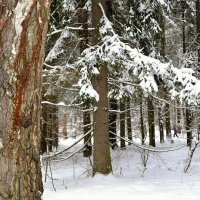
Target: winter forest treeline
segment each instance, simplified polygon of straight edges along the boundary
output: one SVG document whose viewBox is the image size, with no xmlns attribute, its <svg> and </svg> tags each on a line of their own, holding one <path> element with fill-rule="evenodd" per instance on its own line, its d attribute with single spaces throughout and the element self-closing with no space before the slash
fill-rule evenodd
<svg viewBox="0 0 200 200">
<path fill-rule="evenodd" d="M 4 1 L 0 4 L 0 65 L 0 129 L 0 165 L 3 170 L 0 173 L 0 199 L 40 199 L 43 191 L 40 167 L 40 155 L 47 165 L 53 160 L 62 161 L 70 158 L 79 152 L 91 161 L 93 177 L 96 173 L 107 174 L 112 173 L 111 150 L 124 149 L 128 146 L 132 145 L 148 152 L 162 152 L 175 151 L 187 145 L 190 152 L 188 162 L 185 168 L 186 173 L 191 163 L 192 157 L 199 143 L 200 137 L 199 109 L 200 97 L 200 0 L 178 0 L 174 1 L 166 0 L 85 0 L 21 1 Z M 164 143 L 174 143 L 174 129 L 179 137 L 186 139 L 184 145 L 173 148 L 166 148 Z M 59 139 L 75 138 L 76 142 L 66 149 L 58 151 Z M 83 140 L 84 144 L 80 149 L 70 154 L 66 154 L 74 146 Z"/>
<path fill-rule="evenodd" d="M 93 175 L 97 172 L 107 174 L 112 171 L 110 157 L 109 144 L 112 149 L 119 148 L 126 148 L 126 145 L 135 145 L 136 138 L 140 140 L 140 148 L 156 147 L 156 142 L 163 143 L 167 141 L 173 142 L 173 127 L 177 128 L 177 133 L 183 133 L 186 145 L 190 148 L 199 140 L 199 118 L 198 114 L 199 96 L 198 82 L 199 44 L 199 1 L 136 1 L 132 0 L 122 1 L 81 1 L 71 1 L 70 7 L 63 1 L 56 1 L 52 3 L 46 52 L 43 89 L 43 141 L 42 145 L 43 153 L 58 146 L 58 137 L 74 137 L 84 134 L 85 146 L 79 151 L 83 151 L 83 156 L 87 157 L 93 155 Z M 156 134 L 157 129 L 160 134 L 158 140 Z"/>
</svg>

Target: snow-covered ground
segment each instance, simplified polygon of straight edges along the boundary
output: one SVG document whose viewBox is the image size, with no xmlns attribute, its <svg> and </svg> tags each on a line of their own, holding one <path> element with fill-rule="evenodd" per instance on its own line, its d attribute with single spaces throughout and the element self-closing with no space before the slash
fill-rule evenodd
<svg viewBox="0 0 200 200">
<path fill-rule="evenodd" d="M 188 157 L 188 149 L 185 147 L 179 150 L 165 153 L 149 153 L 147 165 L 147 169 L 145 171 L 141 157 L 145 153 L 143 153 L 133 146 L 129 146 L 126 150 L 111 150 L 113 169 L 113 174 L 106 176 L 98 174 L 91 178 L 91 166 L 88 158 L 83 158 L 82 153 L 80 153 L 66 161 L 55 162 L 51 162 L 51 166 L 54 186 L 56 190 L 55 192 L 53 188 L 52 179 L 48 177 L 46 182 L 44 184 L 44 192 L 43 199 L 46 200 L 122 200 L 128 200 L 132 199 L 139 200 L 200 200 L 200 147 L 196 150 L 190 167 L 187 173 L 184 173 L 184 169 L 187 157 Z M 172 148 L 186 143 L 185 139 L 179 138 L 175 138 L 173 144 L 166 142 L 164 146 Z M 62 149 L 74 142 L 75 139 L 60 140 L 60 149 Z M 43 175 L 45 178 L 45 163 L 43 163 Z M 68 153 L 74 152 L 78 145 Z M 50 170 L 47 175 L 51 177 Z"/>
</svg>

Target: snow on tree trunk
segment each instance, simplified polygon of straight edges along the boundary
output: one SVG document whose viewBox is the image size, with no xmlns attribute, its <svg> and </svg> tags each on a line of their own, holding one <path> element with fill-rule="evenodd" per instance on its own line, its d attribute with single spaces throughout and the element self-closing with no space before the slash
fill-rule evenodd
<svg viewBox="0 0 200 200">
<path fill-rule="evenodd" d="M 33 1 L 29 0 L 17 1 L 3 0 L 0 5 L 0 93 L 0 141 L 2 141 L 0 148 L 0 200 L 10 199 L 15 200 L 22 200 L 41 199 L 42 189 L 43 191 L 40 165 L 40 123 L 41 75 L 42 63 L 44 55 L 44 47 L 50 1 L 46 0 L 37 0 Z"/>
</svg>

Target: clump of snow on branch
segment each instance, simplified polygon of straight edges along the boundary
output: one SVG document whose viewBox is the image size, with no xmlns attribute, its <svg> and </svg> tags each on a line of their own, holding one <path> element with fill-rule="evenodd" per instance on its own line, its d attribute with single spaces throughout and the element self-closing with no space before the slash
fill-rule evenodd
<svg viewBox="0 0 200 200">
<path fill-rule="evenodd" d="M 66 29 L 64 29 L 61 34 L 61 35 L 57 41 L 56 42 L 54 46 L 51 50 L 46 57 L 45 62 L 50 62 L 54 59 L 56 59 L 59 55 L 63 53 L 64 51 L 63 45 L 65 40 L 70 37 L 72 33 L 70 32 Z"/>
<path fill-rule="evenodd" d="M 106 62 L 110 73 L 114 72 L 118 66 L 118 70 L 121 74 L 117 77 L 121 77 L 120 82 L 127 81 L 132 82 L 136 81 L 143 91 L 146 96 L 150 93 L 157 93 L 159 89 L 159 84 L 162 83 L 172 96 L 179 95 L 189 103 L 194 103 L 194 100 L 200 96 L 200 90 L 198 90 L 198 85 L 200 85 L 197 80 L 192 74 L 193 72 L 187 68 L 183 69 L 178 69 L 173 66 L 171 62 L 167 63 L 163 63 L 158 60 L 144 55 L 136 48 L 132 48 L 127 44 L 121 41 L 119 36 L 114 31 L 112 27 L 112 23 L 107 18 L 101 5 L 100 5 L 103 14 L 102 18 L 100 22 L 101 25 L 99 30 L 101 37 L 101 43 L 92 47 L 87 48 L 83 53 L 83 56 L 76 64 L 81 67 L 81 77 L 78 83 L 80 90 L 80 95 L 94 98 L 97 100 L 100 98 L 92 86 L 90 79 L 95 75 L 99 73 L 100 63 Z M 124 84 L 119 84 L 123 86 L 118 91 L 120 97 L 122 97 L 127 91 L 123 85 Z M 181 90 L 175 87 L 177 83 L 181 83 Z"/>
</svg>

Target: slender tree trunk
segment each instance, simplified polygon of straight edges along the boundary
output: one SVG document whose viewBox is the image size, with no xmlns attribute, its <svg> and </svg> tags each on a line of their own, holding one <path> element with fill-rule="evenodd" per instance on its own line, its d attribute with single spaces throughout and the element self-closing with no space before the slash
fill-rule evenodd
<svg viewBox="0 0 200 200">
<path fill-rule="evenodd" d="M 63 116 L 62 122 L 63 130 L 63 135 L 66 140 L 68 136 L 67 129 L 67 115 L 66 111 L 64 111 Z"/>
<path fill-rule="evenodd" d="M 128 140 L 130 141 L 134 140 L 132 138 L 132 126 L 131 119 L 130 104 L 130 98 L 128 98 L 126 103 L 126 107 L 127 111 L 126 110 L 126 115 L 127 121 L 126 119 L 127 124 L 127 128 Z M 128 145 L 131 145 L 131 142 L 129 142 Z"/>
<path fill-rule="evenodd" d="M 187 138 L 187 145 L 190 149 L 191 148 L 192 142 L 192 132 L 191 128 L 192 122 L 192 116 L 191 112 L 187 107 L 186 112 L 186 124 Z"/>
<path fill-rule="evenodd" d="M 145 141 L 145 137 L 144 124 L 143 108 L 143 100 L 141 97 L 140 106 L 140 117 L 141 131 L 142 141 L 142 145 L 143 145 Z"/>
<path fill-rule="evenodd" d="M 169 103 L 166 103 L 165 106 L 164 111 L 165 109 L 165 121 L 166 133 L 166 137 L 169 141 L 170 140 L 172 139 L 171 134 L 171 129 L 170 114 L 170 107 Z M 168 102 L 169 100 L 169 99 L 166 93 L 166 91 L 164 91 L 165 95 L 165 98 Z"/>
<path fill-rule="evenodd" d="M 47 152 L 47 148 L 50 151 L 54 150 L 52 149 L 58 147 L 58 107 L 53 105 L 43 104 L 42 107 L 42 129 L 41 148 L 41 153 Z M 47 100 L 53 102 L 57 102 L 57 97 L 54 95 L 50 95 L 52 96 L 45 97 L 43 96 L 42 100 Z M 45 94 L 44 90 L 42 93 Z M 47 146 L 48 144 L 48 148 Z"/>
<path fill-rule="evenodd" d="M 160 143 L 163 143 L 164 141 L 164 132 L 163 121 L 164 123 L 163 116 L 162 107 L 159 107 L 158 110 L 159 124 L 160 138 Z"/>
<path fill-rule="evenodd" d="M 186 53 L 186 38 L 185 23 L 185 1 L 183 1 L 181 2 L 182 12 L 182 43 L 183 53 Z"/>
<path fill-rule="evenodd" d="M 99 69 L 99 74 L 95 77 L 93 79 L 93 84 L 94 88 L 97 92 L 99 95 L 99 101 L 94 101 L 94 105 L 97 109 L 94 113 L 94 145 L 93 158 L 94 162 L 93 167 L 93 175 L 94 175 L 98 172 L 102 174 L 108 174 L 112 172 L 111 158 L 110 156 L 109 133 L 109 127 L 108 104 L 108 96 L 107 98 L 108 90 L 108 84 L 107 79 L 108 75 L 108 71 L 106 63 L 102 63 L 98 65 Z M 102 13 L 99 4 L 100 2 L 103 7 L 105 11 L 106 9 L 106 0 L 92 0 L 92 24 L 95 29 L 93 32 L 93 40 L 94 46 L 96 43 L 97 45 L 100 40 L 99 28 L 98 28 L 100 20 L 102 16 Z"/>
<path fill-rule="evenodd" d="M 0 200 L 33 200 L 41 199 L 42 189 L 42 182 L 40 164 L 40 114 L 41 86 L 42 82 L 41 77 L 45 38 L 47 30 L 48 16 L 50 1 L 45 0 L 41 1 L 37 0 L 33 1 L 12 1 L 4 0 L 0 5 L 0 93 L 0 179 Z"/>
<path fill-rule="evenodd" d="M 124 100 L 120 100 L 120 135 L 122 138 L 121 137 L 120 140 L 120 148 L 122 149 L 126 147 L 125 140 L 123 139 L 121 139 L 126 137 L 125 136 L 125 104 Z"/>
<path fill-rule="evenodd" d="M 80 53 L 81 53 L 87 48 L 88 44 L 88 14 L 86 9 L 84 9 L 84 7 L 87 1 L 86 0 L 83 0 L 79 1 L 79 9 L 78 20 L 83 29 L 81 30 L 79 30 L 79 35 L 81 39 L 80 44 Z M 90 140 L 91 134 L 88 134 L 84 139 L 85 149 L 83 153 L 84 158 L 85 157 L 88 157 L 92 155 L 92 151 L 91 138 Z M 83 118 L 84 130 L 84 134 L 89 133 L 87 132 L 91 130 L 91 126 L 87 126 L 90 124 L 91 124 L 90 113 L 89 111 L 85 111 L 87 112 L 83 112 Z M 84 107 L 84 109 L 89 110 L 90 106 L 90 104 L 89 100 L 85 100 Z M 85 144 L 86 143 L 88 144 Z"/>
<path fill-rule="evenodd" d="M 186 123 L 187 139 L 187 147 L 188 145 L 191 149 L 192 139 L 191 125 L 192 121 L 192 113 L 186 106 Z M 185 23 L 185 1 L 182 1 L 182 24 L 183 22 L 182 29 L 182 34 L 183 54 L 187 53 L 186 52 L 186 38 Z M 195 3 L 198 4 L 198 2 Z"/>
<path fill-rule="evenodd" d="M 116 123 L 117 117 L 117 113 L 118 105 L 117 100 L 113 99 L 110 99 L 110 105 L 109 120 L 109 139 L 111 146 L 112 149 L 115 149 L 117 146 L 117 135 L 116 137 L 117 131 L 116 127 L 117 125 L 117 121 Z"/>
<path fill-rule="evenodd" d="M 148 97 L 147 102 L 148 106 L 147 104 L 148 108 L 148 115 L 149 131 L 149 145 L 150 145 L 154 147 L 155 147 L 155 132 L 154 117 L 154 108 L 153 104 L 152 99 L 151 97 Z"/>
<path fill-rule="evenodd" d="M 200 0 L 196 0 L 196 18 L 197 34 L 197 47 L 198 59 L 197 68 L 198 74 L 198 78 L 200 78 Z M 199 128 L 198 133 L 198 140 L 200 140 L 200 121 L 198 124 L 198 130 Z"/>
<path fill-rule="evenodd" d="M 89 124 L 91 124 L 90 111 L 89 112 L 90 106 L 90 102 L 88 101 L 84 103 L 85 107 L 85 111 L 83 113 L 83 120 L 84 130 L 84 134 L 86 134 L 91 130 L 92 126 Z M 83 152 L 83 156 L 86 157 L 90 157 L 92 154 L 92 147 L 91 138 L 91 134 L 88 134 L 88 135 L 84 137 L 84 140 L 85 148 Z"/>
<path fill-rule="evenodd" d="M 197 45 L 198 59 L 198 69 L 197 67 L 198 71 L 198 77 L 200 77 L 200 0 L 196 0 L 196 18 L 197 34 L 197 43 L 198 47 Z"/>
</svg>

